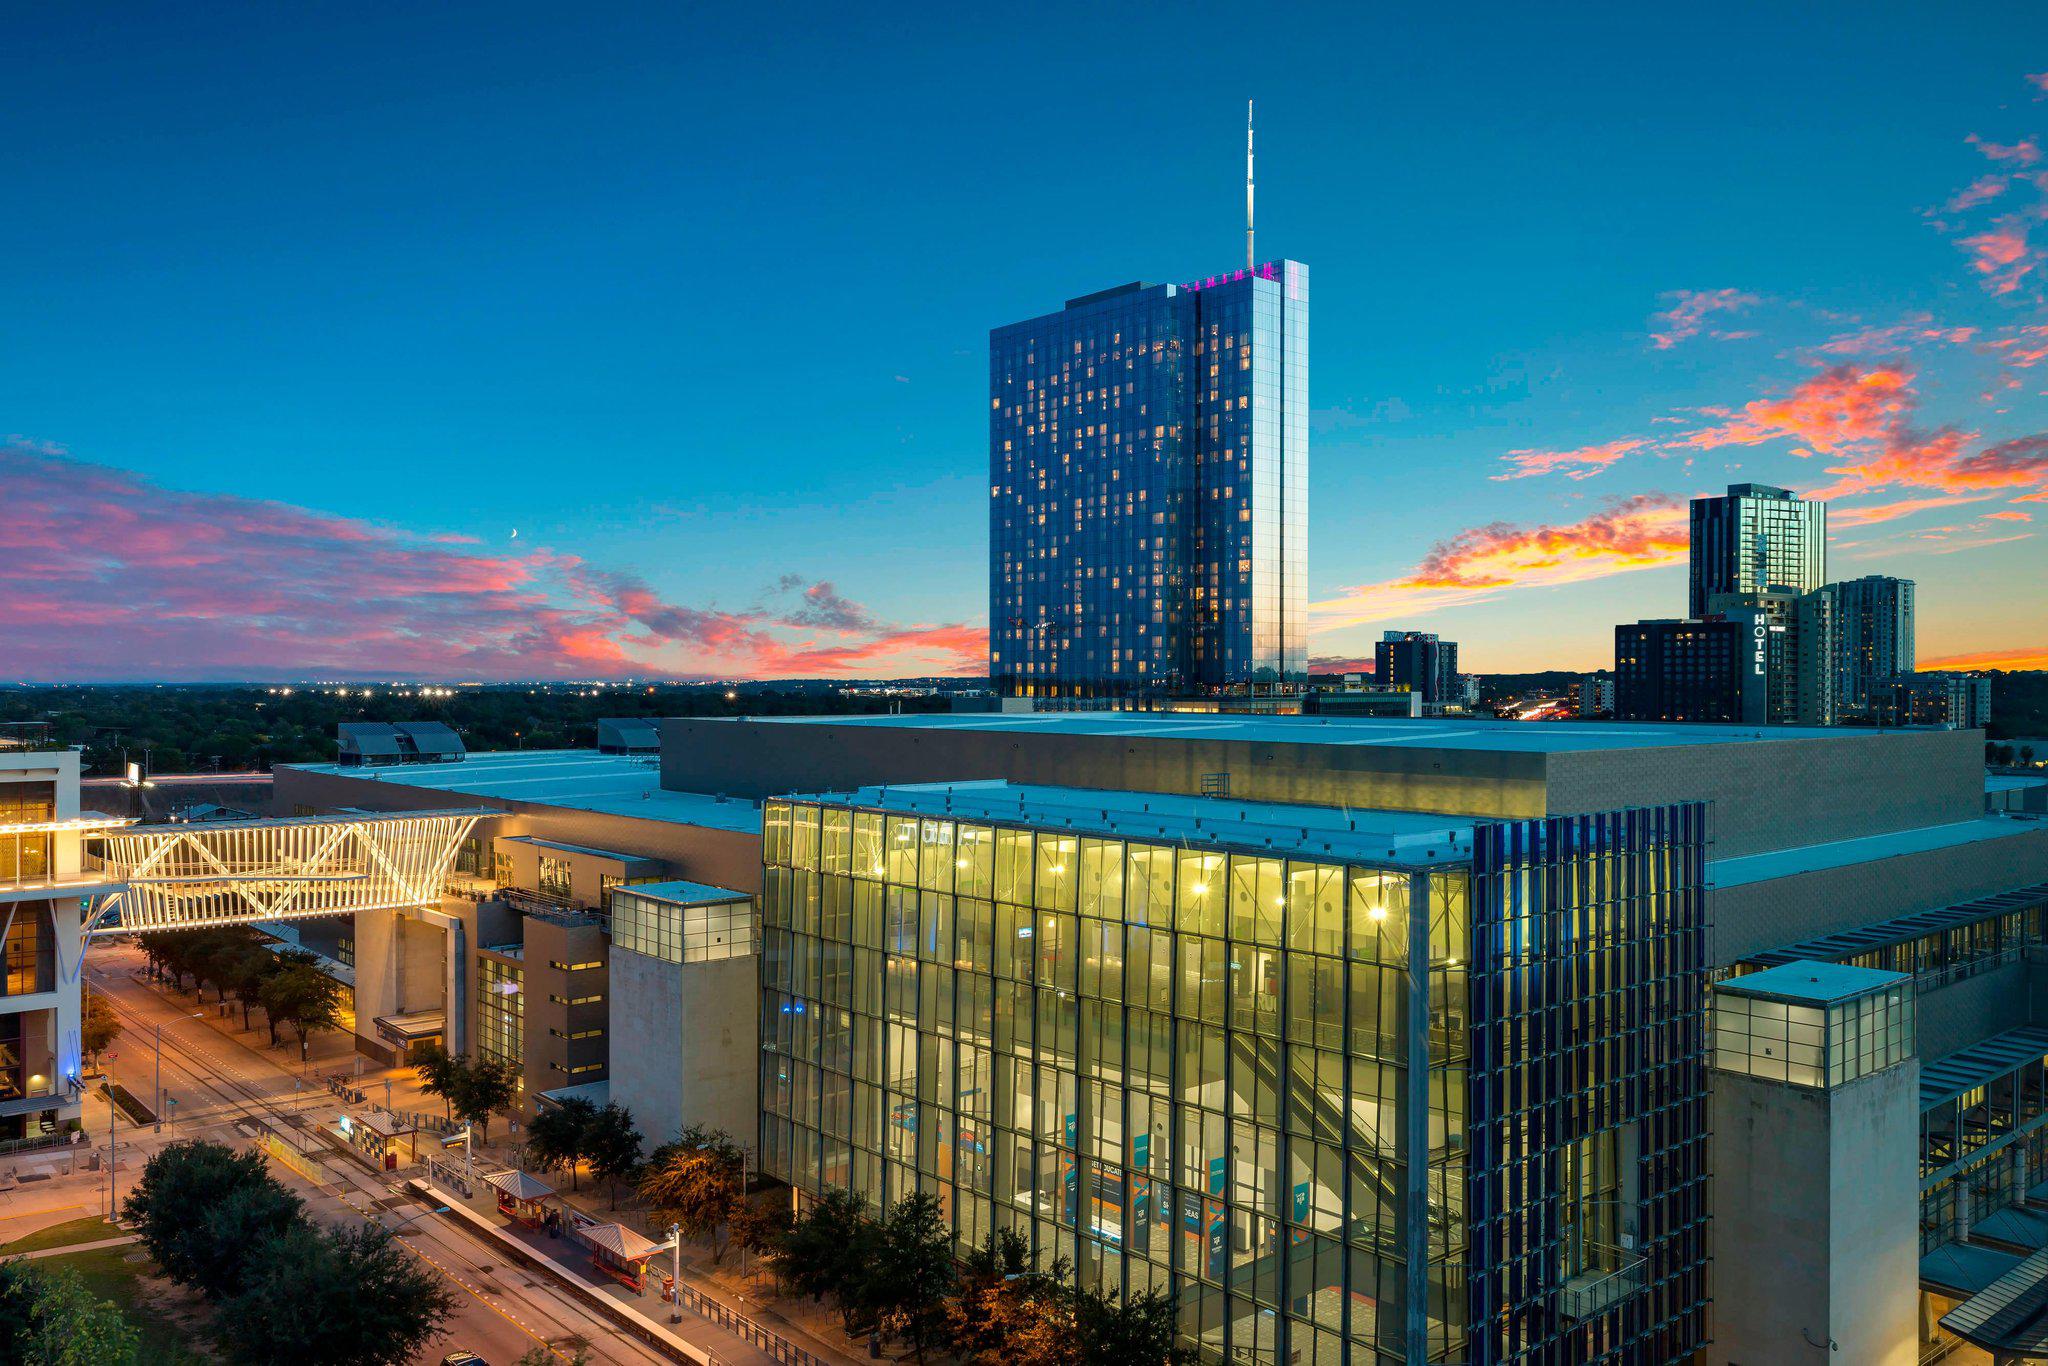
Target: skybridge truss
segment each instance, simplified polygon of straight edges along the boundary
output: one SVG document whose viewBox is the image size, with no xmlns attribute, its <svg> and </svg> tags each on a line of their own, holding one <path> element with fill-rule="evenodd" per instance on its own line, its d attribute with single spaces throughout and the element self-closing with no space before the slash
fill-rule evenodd
<svg viewBox="0 0 2048 1366">
<path fill-rule="evenodd" d="M 245 821 L 131 827 L 97 837 L 88 846 L 88 863 L 109 889 L 92 900 L 84 934 L 175 930 L 435 905 L 459 845 L 486 813 L 471 810 L 317 816 Z"/>
</svg>

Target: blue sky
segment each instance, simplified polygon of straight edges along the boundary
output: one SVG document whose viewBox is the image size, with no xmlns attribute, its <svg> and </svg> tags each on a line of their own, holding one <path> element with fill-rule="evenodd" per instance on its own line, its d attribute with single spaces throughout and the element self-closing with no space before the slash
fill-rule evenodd
<svg viewBox="0 0 2048 1366">
<path fill-rule="evenodd" d="M 138 521 L 165 494 L 190 518 L 236 525 L 242 497 L 315 513 L 337 545 L 359 524 L 407 555 L 512 563 L 475 620 L 439 617 L 450 672 L 519 668 L 473 647 L 537 605 L 613 643 L 570 654 L 603 669 L 756 672 L 798 659 L 873 672 L 965 666 L 961 641 L 985 620 L 986 331 L 1124 279 L 1186 280 L 1239 263 L 1243 100 L 1259 99 L 1260 251 L 1313 267 L 1310 568 L 1320 656 L 1357 655 L 1384 624 L 1447 631 L 1479 670 L 1606 664 L 1614 620 L 1683 611 L 1682 573 L 1656 535 L 1669 504 L 1737 477 L 1835 490 L 1844 509 L 1957 498 L 1838 532 L 1838 573 L 1896 572 L 1922 581 L 1922 655 L 2048 654 L 2036 451 L 2048 365 L 2017 364 L 2043 335 L 2039 136 L 2048 132 L 2048 22 L 2027 6 L 1551 10 L 902 5 L 874 17 L 836 7 L 245 6 L 47 7 L 10 17 L 0 165 L 15 193 L 0 228 L 0 435 L 16 434 L 12 479 L 48 502 L 40 577 L 148 608 L 143 646 L 114 655 L 18 615 L 29 672 L 218 674 L 319 633 L 320 576 L 352 575 L 349 560 L 309 561 L 303 592 L 238 620 L 178 576 L 231 582 L 276 546 L 208 533 L 218 559 L 128 552 L 87 509 L 62 505 L 67 465 L 118 472 Z M 1801 416 L 1726 429 L 1746 405 L 1794 398 L 1833 366 L 1904 400 L 1821 432 Z M 433 644 L 400 601 L 318 662 L 353 673 L 435 668 Z M 1591 475 L 1498 479 L 1510 451 L 1561 451 L 1638 442 Z M 1729 300 L 1683 336 L 1655 318 L 1694 295 Z M 2021 254 L 1989 271 L 1974 246 L 2008 214 Z M 1647 534 L 1652 544 L 1617 557 L 1552 551 Z M 1987 173 L 2005 178 L 1990 199 L 1944 208 Z M 1930 456 L 1924 438 L 1949 426 L 1966 439 Z"/>
</svg>

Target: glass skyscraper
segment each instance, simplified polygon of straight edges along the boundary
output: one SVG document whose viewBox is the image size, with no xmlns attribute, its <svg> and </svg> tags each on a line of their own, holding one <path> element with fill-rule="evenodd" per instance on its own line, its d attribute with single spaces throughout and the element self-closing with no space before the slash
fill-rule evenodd
<svg viewBox="0 0 2048 1366">
<path fill-rule="evenodd" d="M 1690 617 L 1701 618 L 1710 612 L 1709 599 L 1716 594 L 1757 594 L 1779 586 L 1805 594 L 1826 583 L 1826 503 L 1799 498 L 1787 489 L 1757 484 L 1729 485 L 1726 496 L 1694 498 L 1690 505 Z"/>
<path fill-rule="evenodd" d="M 1184 1341 L 1208 1360 L 1303 1366 L 1684 1361 L 1703 1338 L 1705 1290 L 1704 827 L 1699 803 L 1514 822 L 990 782 L 893 786 L 765 803 L 761 1031 L 762 1165 L 809 1197 L 843 1186 L 884 1207 L 911 1191 L 932 1192 L 963 1245 L 1008 1228 L 1027 1239 L 1043 1268 L 1064 1257 L 1081 1282 L 1109 1293 L 1170 1292 Z"/>
<path fill-rule="evenodd" d="M 1071 300 L 1062 311 L 993 330 L 990 339 L 990 676 L 1004 696 L 1112 698 L 1299 682 L 1306 676 L 1307 266 L 1284 260 L 1186 285 L 1126 285 Z"/>
<path fill-rule="evenodd" d="M 1915 582 L 1877 574 L 1833 584 L 1839 615 L 1835 666 L 1837 694 L 1844 705 L 1862 705 L 1869 701 L 1874 687 L 1881 681 L 1915 672 Z"/>
</svg>

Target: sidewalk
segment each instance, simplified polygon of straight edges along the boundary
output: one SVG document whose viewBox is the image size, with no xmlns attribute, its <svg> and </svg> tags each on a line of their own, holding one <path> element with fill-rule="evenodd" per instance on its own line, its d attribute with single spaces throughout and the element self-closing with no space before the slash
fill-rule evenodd
<svg viewBox="0 0 2048 1366">
<path fill-rule="evenodd" d="M 0 1263 L 19 1260 L 29 1260 L 73 1254 L 128 1245 L 139 1242 L 139 1235 L 130 1234 L 124 1236 L 48 1248 L 22 1253 L 0 1256 Z"/>
</svg>

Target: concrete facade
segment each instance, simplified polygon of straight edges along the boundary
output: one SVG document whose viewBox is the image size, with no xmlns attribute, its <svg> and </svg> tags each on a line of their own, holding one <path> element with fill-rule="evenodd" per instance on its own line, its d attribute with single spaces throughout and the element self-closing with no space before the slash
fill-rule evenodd
<svg viewBox="0 0 2048 1366">
<path fill-rule="evenodd" d="M 611 962 L 614 996 L 633 1008 L 612 1013 L 611 1098 L 632 1111 L 650 1147 L 665 1142 L 693 1123 L 724 1130 L 750 1143 L 758 1127 L 757 961 L 753 956 L 712 962 L 677 964 L 626 950 L 615 950 Z"/>
<path fill-rule="evenodd" d="M 1811 1089 L 1718 1071 L 1712 1075 L 1711 1121 L 1715 1137 L 1715 1333 L 1704 1359 L 1713 1366 L 1755 1366 L 1829 1360 L 1881 1366 L 1912 1366 L 1916 1359 L 1919 1064 L 1911 1060 L 1829 1090 Z"/>
<path fill-rule="evenodd" d="M 0 1034 L 13 1059 L 0 1073 L 0 1140 L 60 1130 L 78 1119 L 81 1079 L 80 892 L 93 885 L 82 867 L 82 836 L 74 829 L 29 830 L 0 838 L 0 949 Z M 5 824 L 61 826 L 80 820 L 79 754 L 69 750 L 0 751 L 0 801 L 11 802 Z"/>
</svg>

